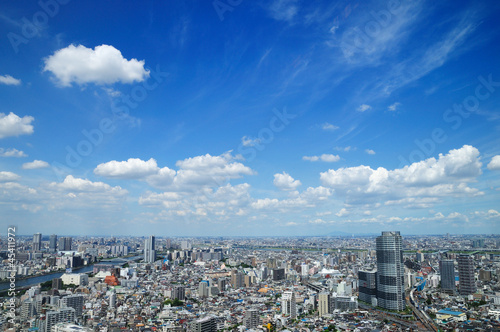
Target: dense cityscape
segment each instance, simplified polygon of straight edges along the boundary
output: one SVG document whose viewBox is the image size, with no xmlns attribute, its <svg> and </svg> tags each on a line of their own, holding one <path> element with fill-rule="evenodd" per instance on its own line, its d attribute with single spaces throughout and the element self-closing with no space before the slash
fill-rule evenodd
<svg viewBox="0 0 500 332">
<path fill-rule="evenodd" d="M 3 265 L 0 269 L 3 301 L 1 328 L 6 331 L 217 331 L 226 330 L 249 331 L 421 331 L 458 330 L 490 331 L 500 328 L 500 236 L 491 235 L 401 236 L 399 231 L 387 231 L 378 236 L 354 237 L 260 237 L 251 238 L 209 237 L 205 238 L 129 237 L 77 237 L 37 234 L 16 237 L 14 265 L 9 259 L 8 239 L 2 238 Z M 8 296 L 9 279 L 15 276 L 16 297 Z"/>
</svg>

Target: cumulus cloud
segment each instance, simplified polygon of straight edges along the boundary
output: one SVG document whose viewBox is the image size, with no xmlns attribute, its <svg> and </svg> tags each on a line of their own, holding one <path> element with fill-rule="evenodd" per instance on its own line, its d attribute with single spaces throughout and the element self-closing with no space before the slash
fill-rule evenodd
<svg viewBox="0 0 500 332">
<path fill-rule="evenodd" d="M 0 75 L 0 84 L 11 85 L 19 85 L 21 84 L 21 80 L 19 79 L 17 79 L 9 75 Z"/>
<path fill-rule="evenodd" d="M 314 162 L 318 161 L 329 162 L 336 162 L 340 160 L 340 158 L 338 155 L 328 154 L 323 154 L 320 156 L 303 156 L 302 160 Z"/>
<path fill-rule="evenodd" d="M 488 169 L 491 170 L 500 170 L 500 155 L 497 155 L 493 157 L 490 162 L 487 166 Z"/>
<path fill-rule="evenodd" d="M 122 56 L 121 52 L 112 46 L 108 45 L 104 45 L 96 46 L 95 49 L 89 48 L 82 45 L 69 45 L 68 47 L 58 50 L 52 55 L 44 59 L 45 64 L 44 70 L 52 73 L 57 83 L 62 86 L 67 87 L 75 83 L 79 85 L 84 85 L 88 83 L 93 83 L 99 85 L 113 84 L 117 82 L 126 83 L 140 82 L 149 77 L 149 71 L 144 68 L 144 60 L 140 61 L 136 59 L 127 60 Z"/>
<path fill-rule="evenodd" d="M 0 148 L 0 157 L 27 157 L 27 156 L 24 152 L 13 148 L 7 149 Z"/>
<path fill-rule="evenodd" d="M 177 161 L 176 166 L 180 169 L 176 171 L 167 167 L 159 168 L 155 159 L 145 161 L 136 158 L 132 158 L 126 161 L 112 161 L 98 165 L 94 171 L 95 174 L 106 177 L 143 180 L 154 187 L 176 191 L 188 191 L 206 186 L 219 186 L 225 184 L 226 181 L 242 177 L 244 175 L 252 175 L 253 171 L 248 167 L 239 162 L 234 161 L 235 157 L 228 152 L 218 156 L 212 156 L 208 154 Z"/>
<path fill-rule="evenodd" d="M 20 176 L 14 173 L 6 171 L 0 171 L 0 182 L 9 182 L 16 181 L 21 178 L 20 177 Z"/>
<path fill-rule="evenodd" d="M 128 192 L 119 186 L 113 187 L 105 183 L 101 182 L 93 182 L 87 179 L 76 178 L 71 175 L 67 175 L 62 183 L 56 183 L 54 182 L 49 185 L 50 188 L 56 189 L 69 192 L 75 192 L 98 193 L 105 193 L 117 195 L 123 195 Z"/>
<path fill-rule="evenodd" d="M 366 104 L 363 104 L 361 105 L 357 108 L 357 111 L 362 112 L 364 112 L 373 108 L 371 106 Z"/>
<path fill-rule="evenodd" d="M 35 160 L 32 162 L 24 163 L 22 166 L 23 169 L 36 169 L 45 168 L 49 167 L 49 164 L 47 162 L 40 160 Z"/>
<path fill-rule="evenodd" d="M 28 135 L 33 133 L 34 131 L 33 125 L 31 124 L 35 119 L 31 116 L 27 116 L 21 117 L 11 112 L 7 115 L 3 114 L 5 113 L 0 113 L 0 139 L 11 136 Z"/>
<path fill-rule="evenodd" d="M 101 176 L 114 178 L 131 179 L 139 179 L 149 175 L 156 174 L 159 170 L 156 160 L 152 158 L 147 161 L 142 160 L 137 158 L 131 158 L 126 161 L 116 161 L 114 160 L 106 163 L 102 163 L 97 166 L 94 171 L 95 174 Z"/>
<path fill-rule="evenodd" d="M 375 155 L 376 153 L 374 150 L 370 149 L 366 149 L 365 152 L 370 155 Z"/>
<path fill-rule="evenodd" d="M 299 180 L 296 180 L 286 172 L 282 172 L 284 173 L 278 173 L 274 175 L 274 179 L 273 184 L 278 188 L 281 190 L 295 190 L 299 185 L 300 187 L 301 183 Z"/>
<path fill-rule="evenodd" d="M 446 155 L 440 154 L 438 159 L 430 158 L 404 167 L 400 169 L 388 170 L 382 167 L 375 169 L 363 165 L 354 167 L 342 168 L 335 170 L 331 169 L 319 175 L 323 185 L 336 190 L 337 194 L 345 196 L 348 202 L 363 203 L 372 200 L 384 199 L 395 203 L 399 202 L 403 204 L 409 203 L 401 199 L 409 197 L 439 197 L 463 195 L 470 196 L 483 194 L 477 190 L 467 186 L 467 182 L 473 182 L 481 173 L 481 164 L 478 150 L 471 146 L 466 145 L 459 149 L 449 151 Z"/>
</svg>

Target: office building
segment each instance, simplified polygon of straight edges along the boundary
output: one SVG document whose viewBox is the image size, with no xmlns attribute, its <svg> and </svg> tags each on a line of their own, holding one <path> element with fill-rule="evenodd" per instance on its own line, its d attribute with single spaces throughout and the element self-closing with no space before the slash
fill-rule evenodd
<svg viewBox="0 0 500 332">
<path fill-rule="evenodd" d="M 155 236 L 150 236 L 149 238 L 145 240 L 144 249 L 144 262 L 149 263 L 154 263 L 156 259 L 155 240 Z"/>
<path fill-rule="evenodd" d="M 374 306 L 378 305 L 377 304 L 377 271 L 358 271 L 359 289 L 359 300 Z"/>
<path fill-rule="evenodd" d="M 293 319 L 296 318 L 297 314 L 296 307 L 296 303 L 295 292 L 291 291 L 287 291 L 283 293 L 282 297 L 281 306 L 282 314 L 288 316 Z"/>
<path fill-rule="evenodd" d="M 207 316 L 208 317 L 201 318 L 193 322 L 189 325 L 189 331 L 192 332 L 216 332 L 217 330 L 217 323 L 215 317 Z"/>
<path fill-rule="evenodd" d="M 29 318 L 33 317 L 37 314 L 35 305 L 33 301 L 31 300 L 30 300 L 22 303 L 21 308 L 21 314 L 20 316 L 22 321 L 28 321 Z"/>
<path fill-rule="evenodd" d="M 284 280 L 285 278 L 285 269 L 283 268 L 277 268 L 272 270 L 273 276 L 273 280 L 275 281 Z"/>
<path fill-rule="evenodd" d="M 209 293 L 209 282 L 206 280 L 204 280 L 199 283 L 198 293 L 199 297 L 204 298 L 208 297 Z"/>
<path fill-rule="evenodd" d="M 49 240 L 49 250 L 52 251 L 56 251 L 57 247 L 57 235 L 53 234 L 54 235 L 50 235 Z"/>
<path fill-rule="evenodd" d="M 244 326 L 248 329 L 255 329 L 259 327 L 260 327 L 260 322 L 259 311 L 256 309 L 250 309 L 245 312 L 244 322 L 243 320 Z"/>
<path fill-rule="evenodd" d="M 244 287 L 244 280 L 245 274 L 240 272 L 235 271 L 237 270 L 232 270 L 231 273 L 231 284 L 233 288 L 240 288 Z"/>
<path fill-rule="evenodd" d="M 475 282 L 475 267 L 473 257 L 468 255 L 460 255 L 458 258 L 459 283 L 459 291 L 460 295 L 467 295 L 474 294 L 477 290 Z"/>
<path fill-rule="evenodd" d="M 177 299 L 181 301 L 184 301 L 185 299 L 185 287 L 181 285 L 177 285 L 173 287 L 172 292 L 172 296 L 171 294 L 172 299 Z"/>
<path fill-rule="evenodd" d="M 318 312 L 319 316 L 322 316 L 326 314 L 332 313 L 331 306 L 330 293 L 328 292 L 320 292 L 318 296 Z"/>
<path fill-rule="evenodd" d="M 72 295 L 66 296 L 61 298 L 59 302 L 61 307 L 66 307 L 73 308 L 75 311 L 75 316 L 79 318 L 82 314 L 83 309 L 84 299 L 83 295 L 79 295 L 74 294 L 76 295 Z"/>
<path fill-rule="evenodd" d="M 441 289 L 445 292 L 454 293 L 456 289 L 455 284 L 455 277 L 454 260 L 452 260 L 444 259 L 439 262 L 440 273 L 441 277 Z"/>
<path fill-rule="evenodd" d="M 116 309 L 116 294 L 115 292 L 111 292 L 111 294 L 109 296 L 109 307 L 114 309 L 115 307 Z"/>
<path fill-rule="evenodd" d="M 46 317 L 43 328 L 41 330 L 44 332 L 52 332 L 52 327 L 59 323 L 64 322 L 68 322 L 72 323 L 75 322 L 76 315 L 75 314 L 75 309 L 69 307 L 65 307 L 55 311 L 50 311 L 46 312 Z"/>
<path fill-rule="evenodd" d="M 41 251 L 41 243 L 42 235 L 41 233 L 37 233 L 33 235 L 32 250 L 33 252 L 37 252 Z"/>
<path fill-rule="evenodd" d="M 52 289 L 62 289 L 63 285 L 63 282 L 61 278 L 55 278 L 53 279 L 52 280 Z"/>
<path fill-rule="evenodd" d="M 58 240 L 58 250 L 61 251 L 71 251 L 72 249 L 72 238 L 70 237 L 60 237 Z"/>
<path fill-rule="evenodd" d="M 376 238 L 377 274 L 377 305 L 385 309 L 401 311 L 405 309 L 404 268 L 402 244 L 402 238 L 399 231 L 391 231 L 389 232 L 382 232 L 382 235 Z"/>
</svg>

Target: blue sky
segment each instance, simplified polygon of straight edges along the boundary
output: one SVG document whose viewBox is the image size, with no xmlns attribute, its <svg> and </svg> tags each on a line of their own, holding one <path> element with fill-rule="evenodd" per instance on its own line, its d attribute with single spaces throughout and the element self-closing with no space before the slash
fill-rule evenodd
<svg viewBox="0 0 500 332">
<path fill-rule="evenodd" d="M 0 219 L 3 229 L 16 224 L 20 233 L 124 235 L 324 235 L 337 231 L 358 234 L 394 229 L 409 234 L 464 233 L 499 233 L 500 217 L 500 27 L 498 20 L 500 6 L 497 2 L 363 1 L 310 1 L 288 0 L 262 1 L 106 1 L 44 0 L 8 2 L 0 8 Z"/>
</svg>

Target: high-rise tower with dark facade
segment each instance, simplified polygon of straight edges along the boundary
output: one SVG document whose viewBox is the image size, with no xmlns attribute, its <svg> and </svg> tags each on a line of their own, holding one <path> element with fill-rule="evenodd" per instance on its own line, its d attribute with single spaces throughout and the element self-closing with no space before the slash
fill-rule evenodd
<svg viewBox="0 0 500 332">
<path fill-rule="evenodd" d="M 453 293 L 456 291 L 455 283 L 455 279 L 454 260 L 446 259 L 442 259 L 439 263 L 441 279 L 441 289 L 446 292 Z"/>
<path fill-rule="evenodd" d="M 460 295 L 467 295 L 474 294 L 477 290 L 475 282 L 475 269 L 474 262 L 472 257 L 468 255 L 460 255 L 458 258 L 459 283 L 459 291 Z"/>
</svg>

